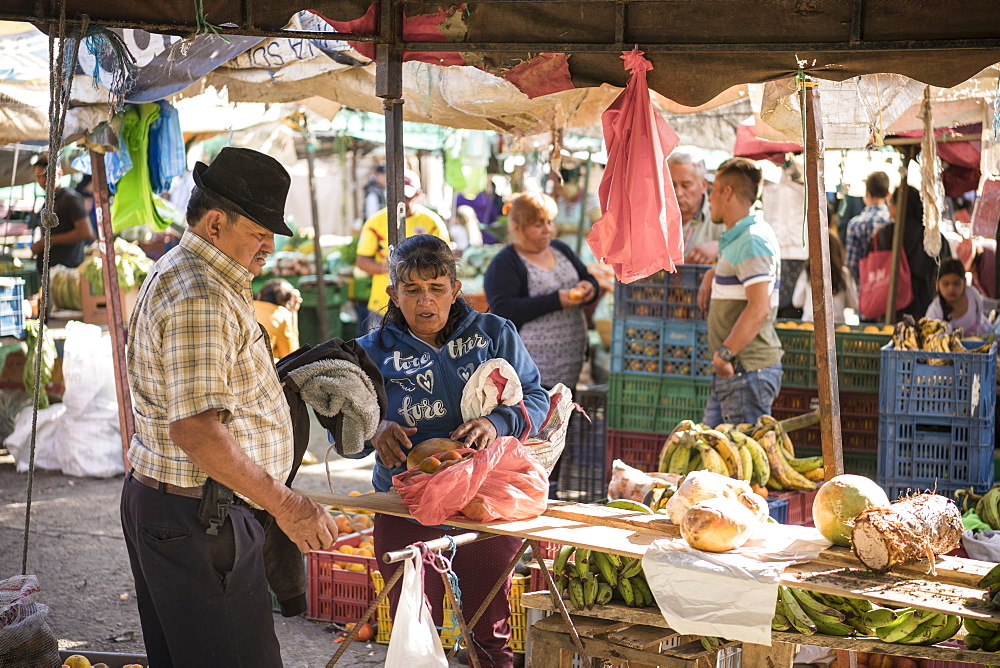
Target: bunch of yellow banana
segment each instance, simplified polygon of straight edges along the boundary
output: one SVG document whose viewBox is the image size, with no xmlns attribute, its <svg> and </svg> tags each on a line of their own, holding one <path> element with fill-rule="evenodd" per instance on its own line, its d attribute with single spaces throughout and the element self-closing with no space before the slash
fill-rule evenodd
<svg viewBox="0 0 1000 668">
<path fill-rule="evenodd" d="M 775 615 L 771 624 L 773 630 L 799 633 L 810 635 L 817 633 L 841 636 L 858 635 L 867 636 L 873 633 L 871 626 L 865 621 L 865 617 L 872 609 L 872 604 L 867 600 L 842 597 L 783 586 L 779 586 Z"/>
<path fill-rule="evenodd" d="M 913 645 L 933 645 L 952 638 L 962 628 L 962 617 L 914 608 L 893 609 L 878 607 L 874 607 L 864 615 L 864 622 L 874 630 L 874 634 L 883 642 Z"/>
<path fill-rule="evenodd" d="M 947 323 L 941 320 L 924 317 L 914 323 L 912 316 L 907 315 L 895 327 L 892 339 L 894 348 L 898 350 L 924 350 L 934 352 L 971 352 L 984 353 L 990 350 L 991 342 L 987 341 L 975 349 L 969 350 L 962 343 L 962 330 L 958 329 L 947 333 Z M 930 360 L 929 364 L 942 364 L 940 360 Z"/>
<path fill-rule="evenodd" d="M 809 491 L 816 488 L 815 482 L 824 478 L 822 457 L 795 458 L 791 440 L 776 419 L 764 415 L 756 424 L 735 425 L 723 424 L 712 429 L 689 420 L 681 421 L 667 438 L 661 450 L 658 471 L 683 475 L 695 470 L 705 469 L 751 483 L 758 492 L 766 487 L 777 490 L 800 490 Z"/>
<path fill-rule="evenodd" d="M 778 421 L 766 414 L 747 430 L 765 452 L 770 466 L 770 473 L 767 483 L 768 488 L 778 491 L 788 490 L 811 491 L 817 487 L 816 483 L 823 480 L 825 475 L 822 456 L 795 458 L 794 446 L 790 437 Z"/>
<path fill-rule="evenodd" d="M 568 599 L 573 610 L 591 609 L 594 605 L 606 605 L 617 597 L 630 607 L 652 607 L 656 605 L 642 570 L 641 559 L 631 558 L 564 545 L 560 549 L 553 562 L 552 571 L 559 594 Z"/>
<path fill-rule="evenodd" d="M 975 512 L 983 522 L 987 524 L 995 530 L 1000 530 L 1000 486 L 995 485 L 976 501 Z"/>
</svg>

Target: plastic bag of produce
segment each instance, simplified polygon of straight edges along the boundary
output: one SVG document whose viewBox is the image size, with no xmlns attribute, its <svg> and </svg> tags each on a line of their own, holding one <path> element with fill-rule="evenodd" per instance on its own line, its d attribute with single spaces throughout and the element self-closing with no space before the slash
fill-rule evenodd
<svg viewBox="0 0 1000 668">
<path fill-rule="evenodd" d="M 661 488 L 676 487 L 681 477 L 675 474 L 649 474 L 628 465 L 616 458 L 612 466 L 612 475 L 608 490 L 608 500 L 626 499 L 641 502 L 652 489 Z"/>
<path fill-rule="evenodd" d="M 33 668 L 39 666 L 57 666 L 62 664 L 58 650 L 58 643 L 46 621 L 48 606 L 34 601 L 40 589 L 35 575 L 19 575 L 0 581 L 0 665 L 9 668 Z"/>
<path fill-rule="evenodd" d="M 416 469 L 393 476 L 393 484 L 411 515 L 425 526 L 438 525 L 449 519 L 482 521 L 530 519 L 539 515 L 545 510 L 548 491 L 548 476 L 544 468 L 518 439 L 509 436 L 496 439 L 485 448 L 476 452 L 469 458 L 434 473 L 424 473 Z"/>
<path fill-rule="evenodd" d="M 448 664 L 440 638 L 435 627 L 429 606 L 423 591 L 422 564 L 415 566 L 416 558 L 404 562 L 404 572 L 401 584 L 401 592 L 393 624 L 393 631 L 387 652 L 385 666 L 389 668 L 447 668 Z"/>
</svg>

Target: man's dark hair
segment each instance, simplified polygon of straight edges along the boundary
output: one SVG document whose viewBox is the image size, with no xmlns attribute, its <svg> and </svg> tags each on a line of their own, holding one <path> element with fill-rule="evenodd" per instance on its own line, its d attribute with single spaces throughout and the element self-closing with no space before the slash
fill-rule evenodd
<svg viewBox="0 0 1000 668">
<path fill-rule="evenodd" d="M 281 306 L 287 306 L 294 296 L 294 287 L 285 279 L 276 278 L 268 281 L 263 285 L 257 295 L 256 299 L 260 301 L 275 304 Z"/>
<path fill-rule="evenodd" d="M 716 169 L 715 183 L 718 184 L 720 178 L 726 180 L 726 185 L 731 186 L 740 197 L 752 204 L 758 199 L 762 177 L 762 173 L 759 167 L 752 161 L 746 158 L 738 157 L 727 160 Z"/>
<path fill-rule="evenodd" d="M 889 178 L 886 172 L 878 171 L 870 174 L 866 179 L 865 184 L 867 193 L 870 197 L 878 199 L 884 199 L 888 197 L 890 184 Z"/>
<path fill-rule="evenodd" d="M 194 186 L 186 209 L 186 218 L 189 225 L 194 225 L 211 210 L 215 209 L 221 211 L 229 224 L 235 224 L 241 214 L 230 205 L 212 193 L 200 187 Z"/>
<path fill-rule="evenodd" d="M 49 154 L 45 152 L 40 153 L 32 157 L 30 162 L 32 166 L 36 167 L 47 168 L 49 163 Z"/>
</svg>

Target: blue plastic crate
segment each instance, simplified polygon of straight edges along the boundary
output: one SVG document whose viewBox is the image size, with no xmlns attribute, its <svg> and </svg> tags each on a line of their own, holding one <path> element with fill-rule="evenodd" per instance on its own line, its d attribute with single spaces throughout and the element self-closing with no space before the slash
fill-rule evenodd
<svg viewBox="0 0 1000 668">
<path fill-rule="evenodd" d="M 707 323 L 702 321 L 660 320 L 633 318 L 616 318 L 613 325 L 611 353 L 611 372 L 690 378 L 709 378 L 712 373 L 712 364 L 708 344 Z"/>
<path fill-rule="evenodd" d="M 997 349 L 996 343 L 992 344 L 988 353 L 945 353 L 925 351 L 895 350 L 891 342 L 882 348 L 879 390 L 879 407 L 881 415 L 895 414 L 915 416 L 976 418 L 991 418 L 995 411 L 995 400 Z M 962 342 L 969 348 L 980 344 Z"/>
<path fill-rule="evenodd" d="M 780 524 L 787 524 L 788 502 L 783 499 L 769 497 L 766 499 L 770 517 Z"/>
<path fill-rule="evenodd" d="M 882 415 L 879 424 L 878 482 L 893 496 L 890 490 L 908 489 L 937 489 L 949 492 L 961 487 L 989 487 L 993 480 L 993 455 L 995 418 L 937 418 L 893 415 Z"/>
<path fill-rule="evenodd" d="M 615 287 L 615 317 L 693 320 L 703 320 L 708 316 L 698 307 L 697 296 L 701 281 L 710 265 L 679 265 L 675 273 L 660 271 L 648 277 L 629 283 L 617 283 Z"/>
<path fill-rule="evenodd" d="M 13 336 L 23 339 L 25 327 L 25 322 L 23 306 L 24 284 L 24 278 L 0 277 L 0 336 Z"/>
</svg>

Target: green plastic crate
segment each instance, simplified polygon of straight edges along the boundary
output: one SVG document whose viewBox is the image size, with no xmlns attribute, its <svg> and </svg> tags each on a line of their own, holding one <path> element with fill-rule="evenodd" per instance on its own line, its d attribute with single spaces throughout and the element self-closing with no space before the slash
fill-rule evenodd
<svg viewBox="0 0 1000 668">
<path fill-rule="evenodd" d="M 26 297 L 37 294 L 40 286 L 40 277 L 38 271 L 34 268 L 27 268 L 17 270 L 13 270 L 0 273 L 0 277 L 20 278 L 24 280 L 24 288 L 23 295 Z"/>
<path fill-rule="evenodd" d="M 324 289 L 324 295 L 327 306 L 338 306 L 347 300 L 347 284 L 339 276 L 327 274 L 325 278 Z M 314 307 L 318 306 L 318 292 L 316 276 L 301 276 L 298 282 L 298 288 L 302 298 L 302 306 L 309 306 Z"/>
<path fill-rule="evenodd" d="M 843 331 L 836 332 L 836 343 L 839 384 L 842 390 L 849 390 L 869 392 L 878 392 L 879 382 L 881 359 L 881 348 L 891 340 L 891 334 L 862 332 L 862 328 L 856 328 L 849 332 Z"/>
<path fill-rule="evenodd" d="M 707 400 L 711 391 L 711 381 L 668 377 L 661 377 L 632 374 L 612 373 L 609 378 L 608 403 L 608 427 L 612 429 L 664 434 L 668 433 L 683 419 L 701 420 Z"/>
<path fill-rule="evenodd" d="M 844 472 L 850 474 L 861 475 L 869 478 L 875 480 L 877 476 L 877 466 L 878 452 L 853 451 L 843 451 L 844 465 Z M 808 457 L 817 456 L 822 454 L 821 448 L 796 447 L 796 457 Z"/>
<path fill-rule="evenodd" d="M 815 334 L 814 330 L 788 327 L 781 325 L 794 324 L 798 325 L 798 321 L 779 321 L 776 325 L 776 331 L 784 352 L 781 362 L 783 371 L 782 380 L 782 386 L 806 388 L 817 388 L 816 352 L 815 347 Z"/>
</svg>

